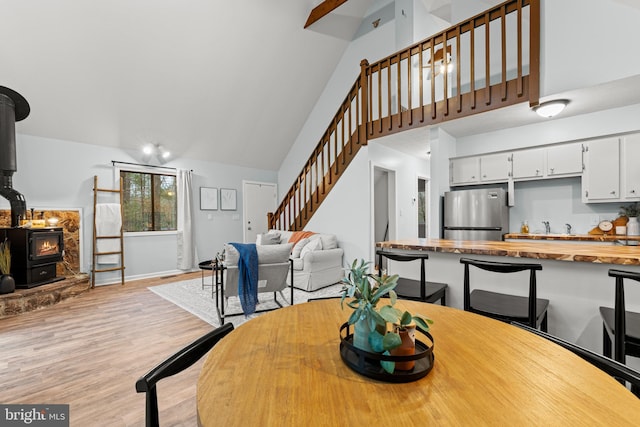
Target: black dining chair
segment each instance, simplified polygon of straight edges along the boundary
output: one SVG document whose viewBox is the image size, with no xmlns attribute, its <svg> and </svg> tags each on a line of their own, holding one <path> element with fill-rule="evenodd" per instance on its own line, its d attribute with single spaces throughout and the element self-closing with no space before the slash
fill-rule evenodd
<svg viewBox="0 0 640 427">
<path fill-rule="evenodd" d="M 137 393 L 146 393 L 146 402 L 145 425 L 148 427 L 155 427 L 159 426 L 159 417 L 156 385 L 161 380 L 179 373 L 191 366 L 210 350 L 224 337 L 231 332 L 234 328 L 233 324 L 228 323 L 217 328 L 194 341 L 171 356 L 152 369 L 146 374 L 137 380 L 135 385 Z"/>
<path fill-rule="evenodd" d="M 512 322 L 512 324 L 530 332 L 536 334 L 569 350 L 606 373 L 620 381 L 628 381 L 631 385 L 631 390 L 636 396 L 640 398 L 640 372 L 637 371 L 623 364 L 604 356 L 550 334 L 517 322 Z"/>
<path fill-rule="evenodd" d="M 603 354 L 608 357 L 612 357 L 612 349 L 613 351 L 613 358 L 620 363 L 626 363 L 626 356 L 640 357 L 640 313 L 625 311 L 624 279 L 628 279 L 640 282 L 640 273 L 635 272 L 610 269 L 607 275 L 615 278 L 615 301 L 614 308 L 604 307 L 599 308 L 603 323 Z"/>
<path fill-rule="evenodd" d="M 420 253 L 414 252 L 410 253 L 406 252 L 393 251 L 385 249 L 379 249 L 375 251 L 378 256 L 378 261 L 379 275 L 382 275 L 382 270 L 383 258 L 389 259 L 394 261 L 405 262 L 419 260 L 421 265 L 420 272 L 420 281 L 411 279 L 400 277 L 394 290 L 398 297 L 406 299 L 432 303 L 436 303 L 439 299 L 441 305 L 446 306 L 446 290 L 448 286 L 446 283 L 430 282 L 426 280 L 426 273 L 425 262 L 429 257 L 425 251 Z"/>
<path fill-rule="evenodd" d="M 499 320 L 507 322 L 521 322 L 535 328 L 541 327 L 542 331 L 547 331 L 547 312 L 550 300 L 537 298 L 537 292 L 536 271 L 542 271 L 542 265 L 533 263 L 521 263 L 497 262 L 465 258 L 461 258 L 460 263 L 464 264 L 464 310 L 484 315 Z M 529 271 L 529 284 L 528 297 L 512 295 L 478 289 L 470 290 L 470 266 L 476 267 L 482 270 L 504 274 Z"/>
</svg>

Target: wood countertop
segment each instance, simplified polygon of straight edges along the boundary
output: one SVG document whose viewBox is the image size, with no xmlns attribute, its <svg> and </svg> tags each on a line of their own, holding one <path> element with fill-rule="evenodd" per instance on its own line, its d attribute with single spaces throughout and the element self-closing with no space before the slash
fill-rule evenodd
<svg viewBox="0 0 640 427">
<path fill-rule="evenodd" d="M 574 241 L 602 242 L 633 241 L 640 241 L 640 236 L 633 236 L 609 234 L 598 235 L 582 234 L 571 235 L 563 234 L 535 234 L 513 233 L 509 233 L 504 236 L 505 239 L 517 239 L 540 240 Z"/>
<path fill-rule="evenodd" d="M 600 263 L 624 265 L 640 265 L 640 246 L 622 246 L 607 244 L 600 245 L 596 244 L 587 245 L 578 243 L 564 243 L 560 242 L 548 243 L 541 241 L 531 241 L 531 239 L 516 242 L 494 241 L 460 241 L 441 239 L 408 239 L 392 241 L 379 242 L 375 245 L 382 248 L 449 253 L 500 256 L 580 262 Z"/>
</svg>

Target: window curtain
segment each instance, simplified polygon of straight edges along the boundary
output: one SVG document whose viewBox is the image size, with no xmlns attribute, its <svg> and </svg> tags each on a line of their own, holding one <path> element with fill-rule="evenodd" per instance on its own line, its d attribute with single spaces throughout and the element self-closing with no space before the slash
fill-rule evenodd
<svg viewBox="0 0 640 427">
<path fill-rule="evenodd" d="M 181 270 L 191 270 L 195 268 L 196 251 L 193 227 L 193 212 L 192 171 L 183 169 L 177 169 L 177 268 Z"/>
</svg>

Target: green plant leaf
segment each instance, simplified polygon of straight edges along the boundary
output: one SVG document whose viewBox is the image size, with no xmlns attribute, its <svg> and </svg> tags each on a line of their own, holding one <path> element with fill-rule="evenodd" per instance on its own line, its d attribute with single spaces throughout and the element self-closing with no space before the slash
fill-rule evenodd
<svg viewBox="0 0 640 427">
<path fill-rule="evenodd" d="M 384 335 L 383 342 L 383 346 L 384 350 L 391 350 L 401 345 L 402 341 L 399 334 L 391 332 L 389 332 Z"/>
<path fill-rule="evenodd" d="M 376 330 L 372 330 L 369 334 L 368 338 L 369 344 L 374 352 L 379 353 L 384 352 L 383 339 L 385 337 Z"/>
<path fill-rule="evenodd" d="M 401 311 L 397 309 L 390 305 L 386 305 L 382 307 L 381 307 L 379 311 L 380 316 L 387 322 L 392 323 L 396 323 L 401 314 Z"/>
<path fill-rule="evenodd" d="M 356 323 L 359 320 L 362 313 L 362 309 L 358 309 L 353 312 L 352 313 L 348 320 L 348 324 L 352 325 Z"/>
<path fill-rule="evenodd" d="M 417 314 L 413 316 L 413 319 L 417 326 L 421 329 L 425 331 L 429 331 L 429 324 L 433 324 L 433 320 L 430 319 L 422 315 Z"/>
<path fill-rule="evenodd" d="M 400 321 L 400 325 L 404 326 L 410 324 L 413 318 L 410 312 L 406 311 L 402 314 Z"/>
<path fill-rule="evenodd" d="M 380 361 L 380 363 L 382 367 L 386 372 L 391 374 L 394 372 L 395 368 L 395 362 L 391 361 Z M 386 351 L 382 354 L 386 355 L 390 355 L 389 351 Z"/>
</svg>

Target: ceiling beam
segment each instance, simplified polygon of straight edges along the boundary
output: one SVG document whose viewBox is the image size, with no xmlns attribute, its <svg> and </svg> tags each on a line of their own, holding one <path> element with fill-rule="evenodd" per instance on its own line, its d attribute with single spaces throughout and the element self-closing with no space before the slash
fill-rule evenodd
<svg viewBox="0 0 640 427">
<path fill-rule="evenodd" d="M 304 26 L 305 29 L 340 6 L 348 0 L 325 0 L 314 8 L 311 12 Z"/>
</svg>

